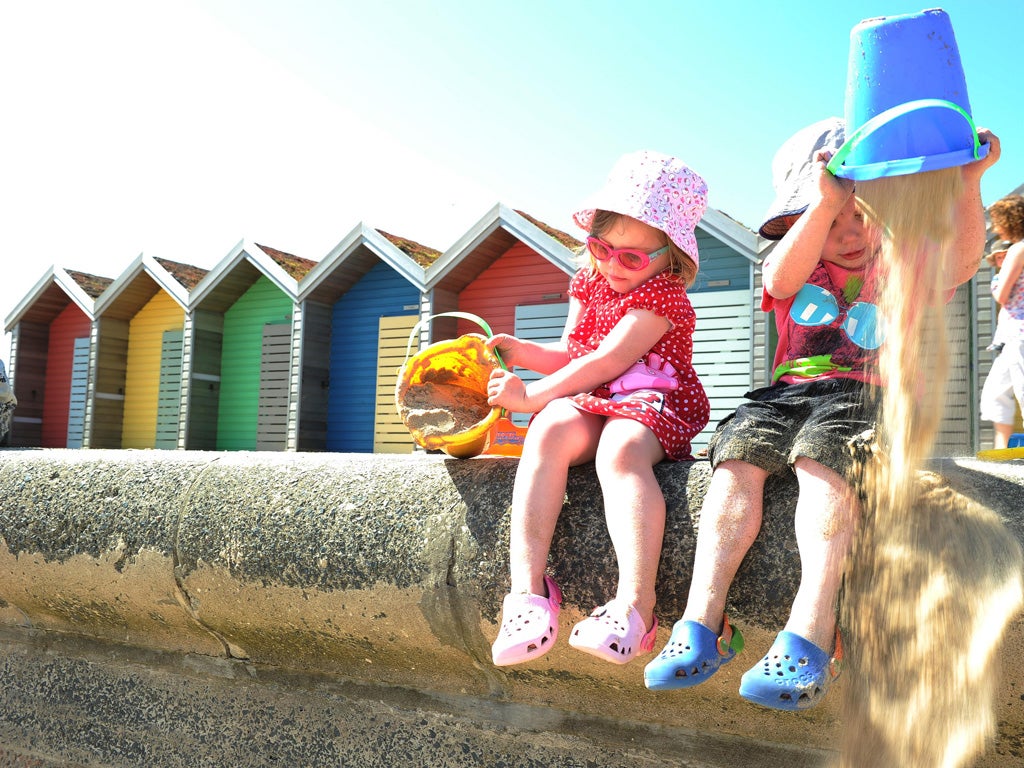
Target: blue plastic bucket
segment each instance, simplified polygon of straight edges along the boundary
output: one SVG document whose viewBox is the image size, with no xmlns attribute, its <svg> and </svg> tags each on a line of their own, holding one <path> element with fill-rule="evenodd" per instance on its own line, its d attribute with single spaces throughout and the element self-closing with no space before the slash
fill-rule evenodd
<svg viewBox="0 0 1024 768">
<path fill-rule="evenodd" d="M 861 180 L 915 173 L 966 164 L 987 154 L 989 145 L 980 145 L 971 112 L 957 45 L 948 15 L 939 8 L 914 14 L 866 19 L 852 29 L 845 101 L 846 142 L 830 161 L 829 170 L 839 177 Z"/>
</svg>

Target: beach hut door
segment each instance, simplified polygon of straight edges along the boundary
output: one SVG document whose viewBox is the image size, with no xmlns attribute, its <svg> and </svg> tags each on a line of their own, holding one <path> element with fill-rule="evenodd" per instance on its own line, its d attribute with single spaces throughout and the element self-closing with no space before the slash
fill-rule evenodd
<svg viewBox="0 0 1024 768">
<path fill-rule="evenodd" d="M 67 433 L 67 448 L 82 448 L 83 444 L 90 341 L 89 337 L 74 338 Z"/>
<path fill-rule="evenodd" d="M 291 368 L 291 323 L 264 324 L 262 337 L 256 450 L 285 450 L 287 441 L 289 381 Z"/>
</svg>

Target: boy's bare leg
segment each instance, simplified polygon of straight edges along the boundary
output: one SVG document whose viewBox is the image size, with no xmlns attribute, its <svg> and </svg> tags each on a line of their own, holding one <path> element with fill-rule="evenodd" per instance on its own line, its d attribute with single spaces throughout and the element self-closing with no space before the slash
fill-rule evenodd
<svg viewBox="0 0 1024 768">
<path fill-rule="evenodd" d="M 795 519 L 796 537 L 800 555 L 801 575 L 800 585 L 785 629 L 801 636 L 828 652 L 834 649 L 837 600 L 846 558 L 850 551 L 853 534 L 859 512 L 859 506 L 849 485 L 841 475 L 808 458 L 799 457 L 793 466 L 798 477 L 799 491 Z"/>
<path fill-rule="evenodd" d="M 728 590 L 743 559 L 759 532 L 762 520 L 763 493 L 767 472 L 749 463 L 733 460 L 723 462 L 716 467 L 703 503 L 699 525 L 694 565 L 687 605 L 682 618 L 701 623 L 716 633 L 721 631 Z"/>
</svg>

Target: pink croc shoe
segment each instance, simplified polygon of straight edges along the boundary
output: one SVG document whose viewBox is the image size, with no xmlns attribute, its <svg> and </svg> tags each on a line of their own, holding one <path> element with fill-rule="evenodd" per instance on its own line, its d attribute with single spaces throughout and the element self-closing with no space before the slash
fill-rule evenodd
<svg viewBox="0 0 1024 768">
<path fill-rule="evenodd" d="M 570 646 L 616 664 L 626 664 L 642 652 L 651 652 L 654 648 L 658 624 L 656 616 L 650 630 L 645 631 L 644 621 L 634 606 L 614 600 L 594 610 L 592 614 L 574 627 L 569 639 Z"/>
<path fill-rule="evenodd" d="M 544 576 L 548 597 L 527 593 L 506 595 L 503 602 L 501 626 L 497 637 L 492 646 L 492 660 L 497 667 L 522 663 L 539 658 L 552 649 L 558 634 L 558 619 L 562 598 L 560 589 L 550 577 Z"/>
</svg>

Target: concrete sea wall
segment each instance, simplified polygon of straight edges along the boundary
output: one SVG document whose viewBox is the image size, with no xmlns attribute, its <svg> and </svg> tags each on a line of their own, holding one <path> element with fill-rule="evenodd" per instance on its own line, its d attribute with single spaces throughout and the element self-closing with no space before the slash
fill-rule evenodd
<svg viewBox="0 0 1024 768">
<path fill-rule="evenodd" d="M 462 462 L 437 455 L 416 456 L 119 451 L 7 450 L 0 457 L 0 768 L 8 766 L 549 766 L 826 766 L 835 758 L 843 728 L 839 694 L 805 714 L 776 713 L 751 705 L 736 695 L 740 675 L 760 657 L 784 622 L 800 575 L 792 524 L 795 484 L 788 479 L 771 480 L 766 493 L 765 525 L 730 591 L 730 616 L 747 637 L 747 651 L 705 685 L 687 692 L 651 693 L 642 686 L 642 660 L 618 668 L 574 651 L 563 640 L 569 626 L 612 595 L 617 573 L 593 468 L 573 469 L 552 552 L 552 574 L 564 590 L 563 635 L 550 655 L 528 665 L 497 670 L 488 658 L 507 581 L 508 515 L 516 460 L 485 457 Z M 660 649 L 684 606 L 701 502 L 711 472 L 706 462 L 660 465 L 656 471 L 668 503 L 668 527 L 659 577 Z M 1024 542 L 1024 464 L 946 459 L 933 466 L 953 488 L 992 507 L 1018 541 Z M 1024 648 L 1024 625 L 1018 616 L 1006 634 L 1005 670 L 997 704 L 998 737 L 979 766 L 1024 765 L 1024 681 L 1014 660 Z"/>
</svg>

